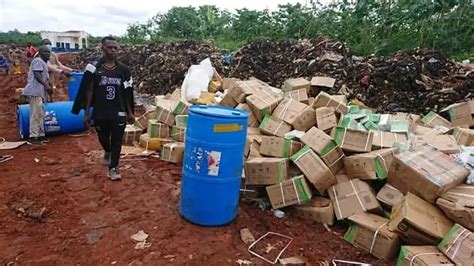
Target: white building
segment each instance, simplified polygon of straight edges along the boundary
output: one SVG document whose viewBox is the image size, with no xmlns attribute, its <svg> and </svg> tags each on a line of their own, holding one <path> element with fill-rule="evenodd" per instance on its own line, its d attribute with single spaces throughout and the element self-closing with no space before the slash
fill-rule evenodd
<svg viewBox="0 0 474 266">
<path fill-rule="evenodd" d="M 52 45 L 55 50 L 76 50 L 86 48 L 88 47 L 88 37 L 91 35 L 84 31 L 67 31 L 63 32 L 45 31 L 41 31 L 41 39 L 48 39 L 51 41 Z"/>
</svg>

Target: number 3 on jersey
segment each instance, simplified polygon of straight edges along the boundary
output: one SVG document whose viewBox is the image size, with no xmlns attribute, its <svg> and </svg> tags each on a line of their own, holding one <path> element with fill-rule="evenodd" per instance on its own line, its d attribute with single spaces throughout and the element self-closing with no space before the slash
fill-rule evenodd
<svg viewBox="0 0 474 266">
<path fill-rule="evenodd" d="M 107 90 L 106 99 L 109 100 L 113 100 L 115 97 L 115 87 L 111 86 L 107 86 Z"/>
</svg>

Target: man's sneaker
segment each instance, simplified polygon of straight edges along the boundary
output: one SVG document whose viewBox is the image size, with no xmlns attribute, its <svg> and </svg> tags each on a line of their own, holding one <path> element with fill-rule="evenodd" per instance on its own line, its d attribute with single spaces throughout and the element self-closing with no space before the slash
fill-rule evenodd
<svg viewBox="0 0 474 266">
<path fill-rule="evenodd" d="M 40 139 L 36 137 L 34 138 L 30 138 L 27 142 L 27 144 L 32 145 L 44 145 L 45 143 L 40 140 Z"/>
<path fill-rule="evenodd" d="M 110 169 L 109 168 L 108 174 L 108 178 L 113 181 L 118 180 L 122 179 L 121 178 L 121 176 L 117 168 L 115 167 Z"/>
<path fill-rule="evenodd" d="M 42 137 L 37 138 L 42 142 L 44 143 L 48 143 L 49 141 L 49 139 L 44 136 Z"/>
<path fill-rule="evenodd" d="M 111 154 L 110 152 L 106 152 L 105 151 L 104 156 L 101 163 L 103 164 L 101 165 L 108 165 L 106 166 L 110 165 L 111 159 Z"/>
</svg>

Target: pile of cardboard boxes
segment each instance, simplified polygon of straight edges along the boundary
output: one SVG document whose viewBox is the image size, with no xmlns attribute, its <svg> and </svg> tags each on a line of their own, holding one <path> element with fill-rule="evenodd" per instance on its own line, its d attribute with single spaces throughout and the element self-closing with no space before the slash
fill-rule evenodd
<svg viewBox="0 0 474 266">
<path fill-rule="evenodd" d="M 449 120 L 438 114 L 431 112 L 424 116 L 405 113 L 377 114 L 368 107 L 349 104 L 344 96 L 332 95 L 322 92 L 315 98 L 307 97 L 312 82 L 300 78 L 289 80 L 278 90 L 258 80 L 224 79 L 223 84 L 226 91 L 219 104 L 246 110 L 250 112 L 243 182 L 242 197 L 257 200 L 268 199 L 273 209 L 280 209 L 292 216 L 332 225 L 337 220 L 346 220 L 350 225 L 344 239 L 383 260 L 392 260 L 398 257 L 400 265 L 422 265 L 448 263 L 472 265 L 474 258 L 474 186 L 466 185 L 466 177 L 471 173 L 457 155 L 462 146 L 471 146 L 474 140 L 474 131 L 468 128 L 473 125 L 474 101 L 457 104 L 444 109 Z M 312 80 L 324 85 L 329 81 L 319 78 Z"/>
<path fill-rule="evenodd" d="M 434 112 L 422 116 L 406 113 L 378 114 L 363 105 L 351 105 L 343 95 L 332 95 L 322 92 L 315 98 L 307 97 L 311 86 L 330 87 L 334 80 L 327 77 L 315 77 L 311 82 L 301 78 L 287 80 L 280 90 L 256 79 L 242 80 L 227 78 L 222 81 L 224 93 L 219 95 L 204 91 L 194 104 L 215 104 L 249 111 L 242 190 L 242 198 L 269 201 L 273 209 L 280 209 L 292 216 L 332 225 L 338 220 L 346 220 L 350 226 L 344 238 L 350 243 L 367 251 L 376 257 L 385 260 L 398 259 L 399 265 L 425 265 L 449 263 L 474 265 L 474 186 L 465 184 L 470 171 L 458 155 L 463 146 L 474 146 L 474 118 L 474 101 L 455 104 L 443 110 L 449 120 Z M 188 104 L 180 101 L 178 89 L 171 95 L 156 97 L 156 106 L 137 119 L 133 127 L 128 128 L 123 143 L 138 142 L 144 149 L 161 151 L 161 159 L 176 163 L 182 161 L 183 156 Z"/>
</svg>

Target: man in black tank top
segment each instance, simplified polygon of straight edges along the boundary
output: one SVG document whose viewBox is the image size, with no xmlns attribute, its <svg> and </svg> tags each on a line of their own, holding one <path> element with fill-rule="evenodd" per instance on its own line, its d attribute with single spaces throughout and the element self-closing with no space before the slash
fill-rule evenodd
<svg viewBox="0 0 474 266">
<path fill-rule="evenodd" d="M 82 82 L 81 86 L 85 88 L 87 98 L 85 106 L 86 111 L 84 121 L 88 127 L 92 118 L 94 120 L 99 141 L 104 151 L 103 165 L 104 164 L 109 166 L 108 177 L 112 180 L 120 180 L 121 178 L 118 167 L 122 143 L 122 139 L 127 122 L 133 123 L 135 119 L 133 113 L 133 93 L 132 80 L 129 68 L 117 60 L 118 43 L 113 37 L 103 37 L 102 42 L 103 58 L 94 64 L 87 64 L 85 74 L 88 74 L 88 78 Z M 94 109 L 91 117 L 90 112 L 91 107 Z"/>
</svg>

